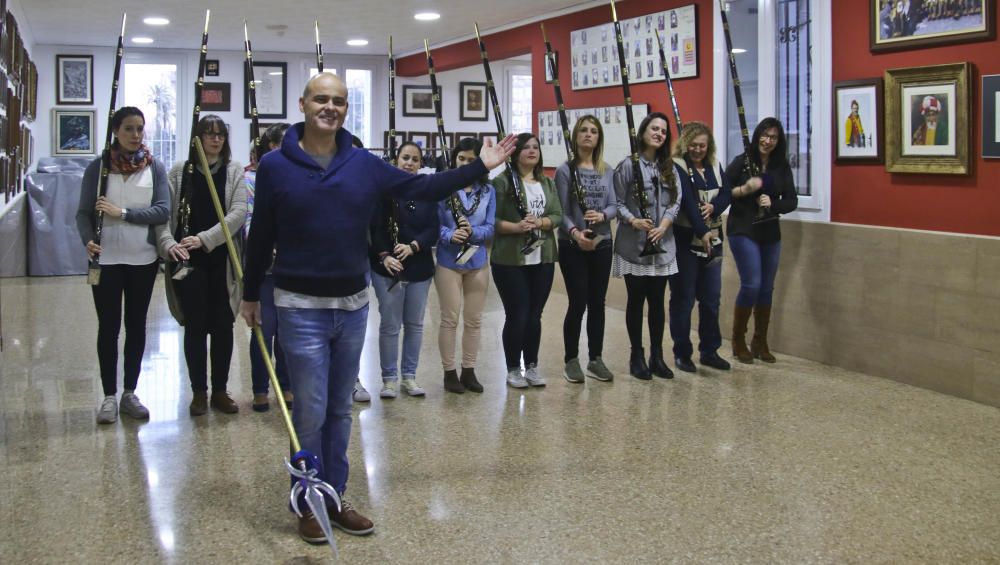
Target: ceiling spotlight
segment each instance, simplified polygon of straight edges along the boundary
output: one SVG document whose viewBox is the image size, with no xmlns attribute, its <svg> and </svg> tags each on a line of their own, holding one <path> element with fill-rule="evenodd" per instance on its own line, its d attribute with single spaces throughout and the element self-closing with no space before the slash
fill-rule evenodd
<svg viewBox="0 0 1000 565">
<path fill-rule="evenodd" d="M 435 12 L 421 12 L 414 15 L 414 19 L 421 21 L 432 21 L 440 19 L 440 14 Z"/>
<path fill-rule="evenodd" d="M 730 51 L 734 54 L 742 54 L 747 52 L 747 50 L 746 49 L 738 48 L 734 48 Z"/>
<path fill-rule="evenodd" d="M 145 24 L 153 26 L 162 26 L 170 24 L 169 19 L 161 17 L 148 17 L 143 20 Z"/>
<path fill-rule="evenodd" d="M 131 41 L 134 43 L 139 44 L 150 44 L 154 42 L 153 38 L 147 37 L 133 37 Z"/>
<path fill-rule="evenodd" d="M 280 71 L 275 71 L 273 72 L 272 72 L 267 73 L 271 76 L 282 76 L 284 72 Z"/>
<path fill-rule="evenodd" d="M 349 46 L 356 47 L 365 46 L 369 44 L 368 40 L 364 39 L 351 39 L 346 42 Z"/>
</svg>

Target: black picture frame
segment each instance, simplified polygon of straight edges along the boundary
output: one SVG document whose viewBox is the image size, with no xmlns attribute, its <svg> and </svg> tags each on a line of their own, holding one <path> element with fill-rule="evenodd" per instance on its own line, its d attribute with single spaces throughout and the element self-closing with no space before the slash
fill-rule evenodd
<svg viewBox="0 0 1000 565">
<path fill-rule="evenodd" d="M 72 55 L 56 54 L 56 105 L 94 105 L 93 55 Z"/>
<path fill-rule="evenodd" d="M 54 108 L 52 112 L 52 155 L 91 155 L 96 154 L 97 148 L 95 137 L 96 133 L 96 109 L 74 109 Z"/>
<path fill-rule="evenodd" d="M 220 70 L 220 60 L 215 60 L 209 59 L 206 60 L 205 75 L 208 77 L 218 77 Z"/>
<path fill-rule="evenodd" d="M 254 61 L 253 66 L 258 118 L 283 120 L 287 119 L 287 62 L 272 62 Z M 245 65 L 244 68 L 244 118 L 251 119 L 250 103 L 249 76 Z"/>
<path fill-rule="evenodd" d="M 489 121 L 489 107 L 488 88 L 487 83 L 471 82 L 460 82 L 459 86 L 460 94 L 460 121 Z"/>
<path fill-rule="evenodd" d="M 435 112 L 432 93 L 430 85 L 403 85 L 403 117 L 435 117 Z M 439 97 L 442 90 L 439 85 L 438 90 Z M 443 95 L 442 97 L 442 108 L 443 106 Z"/>
<path fill-rule="evenodd" d="M 543 59 L 544 65 L 544 75 L 546 84 L 550 84 L 554 82 L 555 78 L 551 70 L 554 68 L 558 74 L 558 51 L 553 51 L 550 53 L 546 53 Z"/>
<path fill-rule="evenodd" d="M 833 144 L 835 161 L 839 164 L 862 163 L 884 163 L 884 142 L 883 127 L 885 112 L 883 88 L 883 78 L 876 78 L 834 82 L 833 89 Z M 852 105 L 856 101 L 859 106 L 858 114 L 852 121 Z M 861 123 L 861 128 L 854 126 L 855 120 Z M 848 138 L 848 131 L 852 132 L 853 142 Z M 855 131 L 860 129 L 860 135 Z"/>
<path fill-rule="evenodd" d="M 201 94 L 200 107 L 201 111 L 216 112 L 229 112 L 231 109 L 231 83 L 205 82 L 202 88 Z"/>
<path fill-rule="evenodd" d="M 431 132 L 422 132 L 412 131 L 407 133 L 407 140 L 416 144 L 420 147 L 423 152 L 430 148 Z"/>
<path fill-rule="evenodd" d="M 995 75 L 986 75 L 982 76 L 982 141 L 983 158 L 995 159 L 1000 157 L 1000 117 L 1000 74 Z"/>
</svg>

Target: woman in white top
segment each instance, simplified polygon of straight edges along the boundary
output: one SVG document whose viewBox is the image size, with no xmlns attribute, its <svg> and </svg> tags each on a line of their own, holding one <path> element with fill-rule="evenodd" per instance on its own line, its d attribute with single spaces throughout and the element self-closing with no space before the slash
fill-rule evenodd
<svg viewBox="0 0 1000 565">
<path fill-rule="evenodd" d="M 90 257 L 98 256 L 102 272 L 99 285 L 91 286 L 98 318 L 97 348 L 104 398 L 98 412 L 97 421 L 102 424 L 115 423 L 118 414 L 117 385 L 118 338 L 121 327 L 124 296 L 125 341 L 124 348 L 124 391 L 121 398 L 121 412 L 135 419 L 149 419 L 149 413 L 135 394 L 145 347 L 146 317 L 159 262 L 154 241 L 154 226 L 165 223 L 169 216 L 169 189 L 165 170 L 144 144 L 144 115 L 137 107 L 123 107 L 113 114 L 111 124 L 115 139 L 110 149 L 110 168 L 103 197 L 97 194 L 103 159 L 98 157 L 87 167 L 82 181 L 80 203 L 76 217 L 78 230 Z M 96 242 L 96 212 L 104 213 L 100 245 Z"/>
</svg>

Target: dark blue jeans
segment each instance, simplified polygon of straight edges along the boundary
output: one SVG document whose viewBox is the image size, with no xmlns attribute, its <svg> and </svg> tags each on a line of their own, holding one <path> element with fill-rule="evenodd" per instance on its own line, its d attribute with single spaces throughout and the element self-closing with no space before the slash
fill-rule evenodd
<svg viewBox="0 0 1000 565">
<path fill-rule="evenodd" d="M 780 258 L 781 242 L 765 243 L 758 243 L 749 237 L 737 235 L 729 237 L 729 244 L 735 260 L 740 278 L 740 289 L 736 299 L 736 306 L 751 307 L 755 305 L 771 305 L 773 298 L 773 287 Z"/>
<path fill-rule="evenodd" d="M 274 276 L 267 273 L 260 287 L 260 300 L 262 320 L 261 326 L 269 355 L 273 353 L 276 373 L 282 391 L 289 391 L 290 387 L 284 353 L 277 338 L 277 312 L 274 302 Z M 268 373 L 258 343 L 255 333 L 252 332 L 250 338 L 250 354 L 252 389 L 254 394 L 268 394 L 270 386 Z"/>
<path fill-rule="evenodd" d="M 710 355 L 716 352 L 721 345 L 722 338 L 719 323 L 722 265 L 721 261 L 714 261 L 694 255 L 686 246 L 678 249 L 677 255 L 678 273 L 670 278 L 669 322 L 674 356 L 689 359 L 693 353 L 693 346 L 690 338 L 691 326 L 691 314 L 696 299 L 698 303 L 699 313 L 699 351 L 702 356 Z"/>
<path fill-rule="evenodd" d="M 506 365 L 509 370 L 520 367 L 522 356 L 526 368 L 530 364 L 537 364 L 542 329 L 541 320 L 542 312 L 550 292 L 554 276 L 554 263 L 543 263 L 538 265 L 522 266 L 512 266 L 492 264 L 491 268 L 494 281 L 504 307 L 506 317 L 502 334 Z"/>
</svg>

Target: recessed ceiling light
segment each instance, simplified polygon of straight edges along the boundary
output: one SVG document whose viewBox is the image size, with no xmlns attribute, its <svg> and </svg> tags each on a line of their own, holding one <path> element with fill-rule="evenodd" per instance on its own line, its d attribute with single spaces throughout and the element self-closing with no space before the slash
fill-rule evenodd
<svg viewBox="0 0 1000 565">
<path fill-rule="evenodd" d="M 133 37 L 131 41 L 134 43 L 141 44 L 149 44 L 154 42 L 153 38 L 147 37 Z"/>
<path fill-rule="evenodd" d="M 364 39 L 351 39 L 346 41 L 347 45 L 356 47 L 365 46 L 369 44 L 368 40 Z"/>
<path fill-rule="evenodd" d="M 747 52 L 747 50 L 746 49 L 738 48 L 733 48 L 731 52 L 734 54 L 742 54 Z"/>
<path fill-rule="evenodd" d="M 421 12 L 414 15 L 414 19 L 421 21 L 432 21 L 436 20 L 440 18 L 440 14 L 435 12 Z"/>
<path fill-rule="evenodd" d="M 144 24 L 155 26 L 162 26 L 167 25 L 171 22 L 166 18 L 160 17 L 148 17 L 143 20 Z"/>
</svg>

